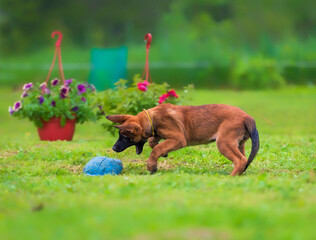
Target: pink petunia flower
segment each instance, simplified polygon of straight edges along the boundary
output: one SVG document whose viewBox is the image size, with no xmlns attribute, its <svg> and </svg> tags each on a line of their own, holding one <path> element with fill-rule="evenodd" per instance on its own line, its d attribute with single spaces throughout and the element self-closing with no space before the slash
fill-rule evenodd
<svg viewBox="0 0 316 240">
<path fill-rule="evenodd" d="M 174 89 L 171 90 L 167 92 L 169 96 L 170 96 L 178 98 L 179 97 L 176 93 Z"/>
<path fill-rule="evenodd" d="M 147 86 L 151 84 L 146 80 L 143 82 L 137 83 L 137 86 L 139 90 L 143 91 L 147 91 L 148 90 Z"/>
<path fill-rule="evenodd" d="M 159 102 L 158 100 L 159 104 L 160 104 L 164 102 L 169 96 L 169 95 L 170 94 L 167 93 L 163 94 L 163 95 L 159 97 Z"/>
</svg>

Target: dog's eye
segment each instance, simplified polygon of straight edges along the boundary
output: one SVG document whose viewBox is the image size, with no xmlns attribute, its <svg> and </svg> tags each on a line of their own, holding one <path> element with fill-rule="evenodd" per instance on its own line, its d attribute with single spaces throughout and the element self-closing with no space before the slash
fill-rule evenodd
<svg viewBox="0 0 316 240">
<path fill-rule="evenodd" d="M 129 138 L 123 135 L 122 134 L 122 138 L 125 140 L 129 140 Z"/>
<path fill-rule="evenodd" d="M 127 136 L 123 135 L 121 135 L 122 139 L 126 141 L 133 142 L 135 141 L 131 138 Z"/>
</svg>

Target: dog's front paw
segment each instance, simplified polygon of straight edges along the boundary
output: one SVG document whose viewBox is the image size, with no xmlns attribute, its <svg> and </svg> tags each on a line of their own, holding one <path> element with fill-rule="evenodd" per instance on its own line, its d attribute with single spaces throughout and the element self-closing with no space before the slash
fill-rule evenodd
<svg viewBox="0 0 316 240">
<path fill-rule="evenodd" d="M 153 173 L 157 172 L 157 164 L 156 163 L 152 163 L 148 162 L 147 165 L 147 169 L 151 174 L 155 174 Z"/>
</svg>

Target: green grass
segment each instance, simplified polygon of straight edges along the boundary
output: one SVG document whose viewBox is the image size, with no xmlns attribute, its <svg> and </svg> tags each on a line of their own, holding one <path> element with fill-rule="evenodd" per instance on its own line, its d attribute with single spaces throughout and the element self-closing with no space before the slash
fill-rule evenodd
<svg viewBox="0 0 316 240">
<path fill-rule="evenodd" d="M 252 91 L 244 92 L 197 90 L 193 95 L 193 104 L 218 103 L 232 104 L 241 107 L 256 119 L 261 141 L 261 147 L 257 156 L 244 175 L 239 177 L 231 177 L 232 163 L 221 155 L 214 144 L 190 147 L 171 153 L 168 158 L 160 158 L 158 174 L 151 176 L 146 171 L 146 160 L 151 152 L 147 144 L 142 155 L 136 155 L 134 147 L 119 154 L 110 150 L 117 136 L 113 137 L 96 124 L 90 123 L 78 126 L 73 142 L 40 142 L 33 123 L 9 117 L 6 108 L 19 97 L 20 93 L 5 88 L 0 91 L 0 239 L 162 239 L 314 239 L 316 234 L 315 226 L 316 206 L 315 170 L 316 164 L 316 88 L 288 88 L 278 91 Z M 91 158 L 98 155 L 102 155 L 122 159 L 124 166 L 123 174 L 119 176 L 88 177 L 82 174 L 83 167 Z M 248 155 L 251 145 L 249 141 L 246 146 Z"/>
</svg>

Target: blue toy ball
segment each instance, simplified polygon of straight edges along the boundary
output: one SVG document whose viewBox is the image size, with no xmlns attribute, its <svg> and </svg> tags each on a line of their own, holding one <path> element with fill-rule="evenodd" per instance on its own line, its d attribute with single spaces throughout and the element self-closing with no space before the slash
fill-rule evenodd
<svg viewBox="0 0 316 240">
<path fill-rule="evenodd" d="M 91 175 L 96 176 L 112 174 L 110 175 L 116 175 L 120 174 L 123 168 L 122 162 L 119 160 L 101 156 L 99 156 L 91 159 L 86 165 L 83 170 L 83 172 L 87 175 Z"/>
</svg>

